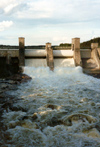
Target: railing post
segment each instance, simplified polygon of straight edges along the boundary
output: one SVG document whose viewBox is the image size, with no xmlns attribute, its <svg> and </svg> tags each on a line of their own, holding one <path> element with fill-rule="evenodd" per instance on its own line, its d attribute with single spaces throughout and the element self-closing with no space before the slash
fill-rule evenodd
<svg viewBox="0 0 100 147">
<path fill-rule="evenodd" d="M 46 52 L 46 56 L 47 62 L 47 66 L 49 66 L 50 70 L 54 71 L 52 70 L 54 70 L 54 66 L 53 55 L 53 50 L 51 46 L 51 43 L 46 43 L 46 48 L 45 46 Z"/>
<path fill-rule="evenodd" d="M 25 66 L 25 46 L 24 48 L 25 44 L 25 38 L 21 37 L 19 37 L 19 66 Z"/>
<path fill-rule="evenodd" d="M 74 58 L 75 66 L 81 66 L 81 60 L 80 47 L 80 38 L 72 38 L 72 48 L 74 51 Z"/>
</svg>

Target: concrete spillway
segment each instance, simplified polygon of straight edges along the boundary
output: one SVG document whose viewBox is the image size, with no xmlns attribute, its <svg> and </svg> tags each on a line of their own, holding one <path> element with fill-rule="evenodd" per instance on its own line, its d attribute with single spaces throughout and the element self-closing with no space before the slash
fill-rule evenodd
<svg viewBox="0 0 100 147">
<path fill-rule="evenodd" d="M 58 58 L 54 59 L 54 67 L 75 67 L 74 60 L 73 58 Z M 40 59 L 42 58 L 38 59 L 40 58 L 37 59 L 34 58 L 30 59 L 25 59 L 25 66 L 32 67 L 47 67 L 47 64 L 46 59 Z"/>
<path fill-rule="evenodd" d="M 46 50 L 36 49 L 33 50 L 29 49 L 30 50 L 25 50 L 25 57 L 30 57 L 28 58 L 33 57 L 46 57 Z M 73 57 L 74 52 L 71 50 L 53 50 L 53 56 L 56 57 Z"/>
<path fill-rule="evenodd" d="M 25 66 L 41 67 L 45 66 L 44 67 L 48 66 L 47 65 L 47 63 L 46 59 L 39 59 L 40 58 L 45 58 L 47 55 L 47 51 L 44 49 L 33 49 L 35 50 L 28 49 L 30 50 L 25 50 L 25 56 L 27 59 L 25 61 Z M 73 57 L 74 53 L 72 50 L 53 50 L 53 55 L 54 59 L 53 64 L 54 62 L 54 67 L 67 67 L 65 66 L 69 67 L 67 66 L 73 67 L 75 66 Z M 38 59 L 36 59 L 37 57 Z M 32 59 L 29 59 L 30 58 Z"/>
<path fill-rule="evenodd" d="M 71 50 L 53 50 L 53 56 L 56 57 L 73 57 L 74 52 Z"/>
<path fill-rule="evenodd" d="M 25 57 L 46 57 L 46 51 L 41 49 L 36 49 L 32 50 L 34 49 L 28 49 L 30 50 L 25 50 Z"/>
</svg>

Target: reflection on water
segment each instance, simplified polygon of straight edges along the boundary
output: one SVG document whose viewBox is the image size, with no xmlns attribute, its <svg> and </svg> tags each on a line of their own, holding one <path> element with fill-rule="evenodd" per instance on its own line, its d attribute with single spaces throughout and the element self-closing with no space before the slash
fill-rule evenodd
<svg viewBox="0 0 100 147">
<path fill-rule="evenodd" d="M 15 103 L 13 105 L 14 108 L 19 108 L 19 111 L 11 111 L 10 109 L 8 113 L 5 112 L 3 116 L 4 118 L 4 123 L 8 126 L 7 133 L 10 133 L 10 139 L 11 143 L 7 146 L 22 147 L 62 147 L 60 146 L 69 147 L 100 147 L 100 88 L 100 80 L 86 75 L 82 73 L 81 67 L 70 67 L 64 68 L 66 67 L 55 68 L 54 72 L 49 71 L 49 68 L 45 67 L 37 67 L 39 68 L 31 67 L 26 67 L 24 72 L 32 77 L 32 81 L 22 84 L 16 92 L 12 92 L 11 94 L 16 96 L 20 99 Z"/>
</svg>

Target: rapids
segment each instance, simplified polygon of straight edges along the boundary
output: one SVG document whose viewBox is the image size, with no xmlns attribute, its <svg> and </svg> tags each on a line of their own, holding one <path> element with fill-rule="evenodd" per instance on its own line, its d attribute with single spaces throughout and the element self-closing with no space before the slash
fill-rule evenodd
<svg viewBox="0 0 100 147">
<path fill-rule="evenodd" d="M 50 71 L 48 67 L 26 67 L 24 72 L 33 78 L 30 82 L 24 83 L 19 86 L 18 90 L 11 92 L 8 94 L 13 95 L 18 97 L 18 101 L 12 105 L 15 109 L 15 107 L 19 108 L 19 111 L 13 111 L 9 110 L 8 113 L 4 111 L 3 118 L 3 122 L 7 127 L 7 132 L 10 136 L 10 140 L 11 144 L 7 144 L 8 147 L 63 147 L 100 147 L 100 88 L 100 80 L 87 75 L 83 74 L 81 67 L 55 67 L 54 72 Z"/>
</svg>

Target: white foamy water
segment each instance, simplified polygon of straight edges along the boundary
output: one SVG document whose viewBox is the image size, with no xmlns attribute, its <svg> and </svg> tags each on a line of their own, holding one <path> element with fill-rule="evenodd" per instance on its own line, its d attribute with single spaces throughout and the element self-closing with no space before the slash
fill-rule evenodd
<svg viewBox="0 0 100 147">
<path fill-rule="evenodd" d="M 100 134 L 99 130 L 96 126 L 96 124 L 100 123 L 100 80 L 87 75 L 83 74 L 81 67 L 56 67 L 54 72 L 50 71 L 48 67 L 37 67 L 39 68 L 31 67 L 25 67 L 25 73 L 32 77 L 32 79 L 30 82 L 22 84 L 17 91 L 12 91 L 10 94 L 18 97 L 19 99 L 15 104 L 14 102 L 13 107 L 18 109 L 14 111 L 9 110 L 9 112 L 3 114 L 4 122 L 8 126 L 7 133 L 9 133 L 11 138 L 10 142 L 8 146 L 11 147 L 52 147 L 62 147 L 60 146 L 67 147 L 100 147 Z"/>
</svg>

